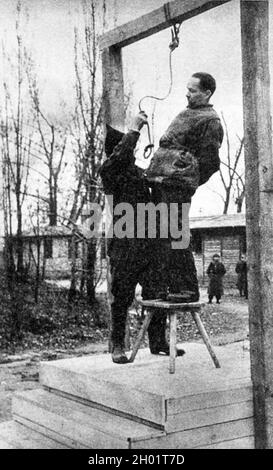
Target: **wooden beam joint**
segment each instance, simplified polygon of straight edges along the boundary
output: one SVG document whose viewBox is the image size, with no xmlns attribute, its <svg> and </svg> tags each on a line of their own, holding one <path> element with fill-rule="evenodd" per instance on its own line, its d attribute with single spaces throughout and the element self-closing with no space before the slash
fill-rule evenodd
<svg viewBox="0 0 273 470">
<path fill-rule="evenodd" d="M 124 47 L 161 31 L 171 26 L 172 24 L 179 23 L 196 16 L 206 11 L 229 2 L 230 0 L 175 0 L 165 4 L 161 7 L 151 12 L 114 29 L 101 36 L 100 41 L 100 45 L 101 49 L 108 48 L 112 46 L 120 48 Z"/>
</svg>

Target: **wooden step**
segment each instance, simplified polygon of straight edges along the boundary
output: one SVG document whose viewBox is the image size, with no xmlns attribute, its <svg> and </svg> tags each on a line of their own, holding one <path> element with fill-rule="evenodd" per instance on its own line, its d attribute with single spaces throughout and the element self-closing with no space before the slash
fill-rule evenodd
<svg viewBox="0 0 273 470">
<path fill-rule="evenodd" d="M 177 431 L 168 433 L 164 436 L 157 437 L 149 439 L 140 440 L 136 439 L 131 441 L 131 449 L 194 449 L 196 448 L 203 449 L 209 448 L 230 449 L 245 448 L 254 449 L 254 439 L 253 418 L 248 418 L 239 420 L 199 427 L 182 431 Z"/>
<path fill-rule="evenodd" d="M 30 429 L 17 422 L 13 421 L 8 421 L 0 423 L 0 449 L 66 449 L 66 446 L 40 433 Z"/>
<path fill-rule="evenodd" d="M 14 419 L 36 431 L 41 432 L 48 437 L 59 441 L 71 448 L 97 448 L 114 449 L 129 448 L 131 440 L 152 438 L 158 437 L 164 433 L 143 424 L 137 423 L 113 414 L 108 413 L 54 394 L 43 390 L 34 390 L 15 394 L 13 400 L 12 408 Z"/>
<path fill-rule="evenodd" d="M 44 387 L 73 399 L 80 399 L 85 404 L 101 406 L 109 411 L 134 420 L 141 420 L 144 424 L 156 426 L 160 429 L 169 432 L 234 420 L 248 418 L 253 416 L 252 402 L 252 388 L 250 380 L 249 363 L 249 356 L 242 349 L 241 345 L 236 344 L 226 348 L 223 355 L 223 348 L 215 349 L 222 364 L 221 369 L 216 369 L 213 365 L 202 344 L 193 344 L 187 343 L 184 347 L 186 351 L 186 356 L 176 358 L 176 374 L 170 375 L 168 369 L 168 357 L 151 356 L 148 350 L 140 350 L 136 362 L 132 364 L 120 365 L 113 364 L 109 355 L 103 355 L 61 360 L 41 364 L 40 375 L 40 381 Z"/>
<path fill-rule="evenodd" d="M 251 436 L 235 439 L 230 440 L 201 447 L 204 449 L 254 449 L 255 447 L 254 439 L 254 435 L 251 435 Z"/>
</svg>

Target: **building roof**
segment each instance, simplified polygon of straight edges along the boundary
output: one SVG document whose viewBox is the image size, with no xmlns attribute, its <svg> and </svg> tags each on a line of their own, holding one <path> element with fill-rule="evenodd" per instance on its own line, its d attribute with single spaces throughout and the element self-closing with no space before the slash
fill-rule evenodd
<svg viewBox="0 0 273 470">
<path fill-rule="evenodd" d="M 244 213 L 238 213 L 234 214 L 224 214 L 212 216 L 198 217 L 190 217 L 190 230 L 197 229 L 221 228 L 230 227 L 245 227 L 246 224 L 245 215 Z"/>
<path fill-rule="evenodd" d="M 45 227 L 40 227 L 39 231 L 39 235 L 42 236 L 59 236 L 63 237 L 64 236 L 69 236 L 72 234 L 72 230 L 69 228 L 65 226 L 43 226 Z M 23 232 L 23 237 L 34 237 L 38 236 L 38 231 L 36 227 L 34 232 L 34 230 L 28 230 Z"/>
</svg>

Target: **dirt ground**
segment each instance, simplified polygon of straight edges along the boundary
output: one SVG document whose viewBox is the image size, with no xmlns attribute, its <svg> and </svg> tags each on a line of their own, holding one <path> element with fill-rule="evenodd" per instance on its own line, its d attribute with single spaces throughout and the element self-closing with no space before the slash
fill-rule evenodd
<svg viewBox="0 0 273 470">
<path fill-rule="evenodd" d="M 0 353 L 0 422 L 11 419 L 11 403 L 13 394 L 17 391 L 34 389 L 39 387 L 39 362 L 58 359 L 74 356 L 80 356 L 89 354 L 104 353 L 108 352 L 108 346 L 106 341 L 98 343 L 90 343 L 72 350 L 64 350 L 60 349 L 39 351 L 39 352 L 28 350 L 16 355 L 4 355 Z M 239 341 L 245 341 L 248 337 L 248 306 L 246 300 L 239 297 L 236 292 L 228 292 L 223 298 L 220 305 L 205 305 L 204 310 L 204 316 L 203 320 L 208 333 L 214 345 L 222 345 Z M 189 341 L 201 341 L 198 333 L 194 328 L 191 317 L 184 319 L 183 324 L 178 322 L 178 341 L 184 342 Z M 201 301 L 207 302 L 206 293 L 204 289 L 201 293 Z M 186 333 L 188 329 L 192 334 Z"/>
</svg>

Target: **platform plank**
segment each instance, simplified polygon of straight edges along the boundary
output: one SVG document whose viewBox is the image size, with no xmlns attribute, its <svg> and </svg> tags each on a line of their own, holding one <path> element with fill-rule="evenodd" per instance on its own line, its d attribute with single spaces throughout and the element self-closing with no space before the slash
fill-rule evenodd
<svg viewBox="0 0 273 470">
<path fill-rule="evenodd" d="M 172 432 L 158 438 L 139 440 L 132 440 L 130 446 L 133 449 L 182 449 L 205 448 L 211 445 L 221 446 L 224 442 L 228 442 L 231 449 L 232 440 L 243 439 L 248 437 L 254 434 L 253 423 L 253 418 L 248 418 L 246 419 L 238 420 L 207 426 L 181 431 Z M 238 443 L 234 442 L 235 446 Z"/>
<path fill-rule="evenodd" d="M 9 421 L 0 423 L 0 449 L 67 449 L 68 447 L 60 443 L 58 443 L 50 438 L 34 431 L 26 427 L 21 424 L 14 421 Z"/>
<path fill-rule="evenodd" d="M 136 439 L 138 438 L 153 437 L 161 435 L 163 433 L 152 428 L 106 412 L 86 406 L 63 397 L 59 397 L 49 392 L 42 390 L 36 390 L 15 394 L 13 401 L 13 413 L 16 420 L 20 421 L 21 416 L 24 420 L 28 420 L 29 428 L 32 422 L 44 428 L 44 430 L 49 429 L 58 434 L 60 439 L 64 436 L 70 440 L 72 446 L 78 448 L 80 447 L 99 448 L 128 448 L 128 439 L 132 438 Z"/>
<path fill-rule="evenodd" d="M 71 396 L 81 397 L 90 402 L 99 404 L 112 410 L 119 411 L 129 416 L 140 418 L 147 422 L 152 422 L 164 428 L 166 418 L 164 404 L 164 399 L 161 395 L 145 391 L 136 388 L 132 385 L 123 383 L 113 382 L 102 377 L 98 377 L 77 372 L 53 365 L 49 368 L 41 368 L 40 380 L 42 384 L 51 389 L 59 390 Z"/>
<path fill-rule="evenodd" d="M 252 391 L 250 380 L 250 371 L 249 356 L 243 350 L 242 345 L 237 344 L 223 348 L 217 348 L 217 355 L 223 364 L 221 369 L 215 369 L 209 357 L 203 344 L 187 343 L 183 346 L 186 350 L 186 355 L 177 359 L 176 374 L 170 375 L 168 369 L 168 357 L 152 356 L 148 350 L 141 350 L 139 356 L 133 364 L 117 365 L 112 363 L 110 355 L 105 355 L 61 360 L 41 364 L 40 379 L 43 386 L 64 393 L 71 397 L 79 397 L 87 402 L 99 404 L 119 413 L 124 413 L 132 418 L 136 417 L 146 422 L 154 423 L 163 429 L 170 415 L 175 415 L 183 411 L 205 408 L 217 405 L 224 405 L 244 402 L 251 399 Z"/>
<path fill-rule="evenodd" d="M 200 391 L 192 395 L 187 395 L 180 397 L 173 398 L 169 397 L 168 400 L 168 416 L 178 414 L 182 412 L 198 410 L 211 407 L 209 406 L 222 406 L 230 404 L 245 402 L 252 400 L 252 388 L 251 381 L 247 379 L 235 381 L 232 389 L 230 389 L 230 384 L 220 390 L 212 390 L 205 392 Z"/>
<path fill-rule="evenodd" d="M 0 448 L 1 450 L 8 449 L 14 449 L 14 448 L 11 444 L 6 441 L 2 439 L 0 439 Z"/>
<path fill-rule="evenodd" d="M 200 447 L 203 449 L 253 449 L 255 448 L 254 443 L 254 435 L 238 439 L 234 439 L 227 441 L 225 441 L 218 443 L 206 446 Z"/>
<path fill-rule="evenodd" d="M 171 432 L 177 430 L 184 430 L 220 423 L 224 423 L 229 421 L 253 417 L 253 400 L 249 401 L 221 406 L 211 406 L 207 408 L 185 412 L 169 416 L 165 428 L 166 432 Z"/>
</svg>

